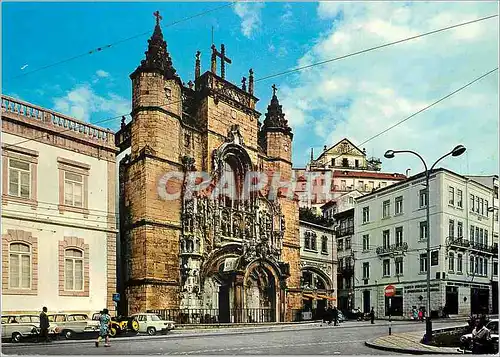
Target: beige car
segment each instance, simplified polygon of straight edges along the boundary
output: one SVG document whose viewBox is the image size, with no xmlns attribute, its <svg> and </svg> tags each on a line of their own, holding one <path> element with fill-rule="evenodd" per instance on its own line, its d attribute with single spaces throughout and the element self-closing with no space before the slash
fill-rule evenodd
<svg viewBox="0 0 500 357">
<path fill-rule="evenodd" d="M 162 320 L 158 315 L 151 313 L 140 313 L 129 316 L 133 319 L 137 320 L 139 324 L 138 333 L 146 333 L 151 336 L 156 334 L 157 332 L 161 332 L 165 333 L 175 328 L 175 321 L 170 321 Z"/>
<path fill-rule="evenodd" d="M 56 333 L 62 335 L 67 339 L 71 339 L 77 334 L 98 331 L 99 327 L 98 322 L 90 320 L 86 314 L 69 314 L 58 313 L 54 314 L 49 314 L 48 316 L 50 324 L 54 323 L 56 325 L 55 329 Z"/>
<path fill-rule="evenodd" d="M 28 337 L 37 336 L 39 332 L 39 320 L 34 319 L 38 316 L 22 315 L 5 315 L 1 317 L 2 340 L 10 340 L 13 342 L 20 342 L 24 338 Z M 34 318 L 32 321 L 32 316 Z"/>
</svg>

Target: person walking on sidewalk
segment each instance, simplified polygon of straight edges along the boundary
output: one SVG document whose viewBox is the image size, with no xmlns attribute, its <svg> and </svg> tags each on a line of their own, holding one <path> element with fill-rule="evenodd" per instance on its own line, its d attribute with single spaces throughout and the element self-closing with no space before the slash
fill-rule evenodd
<svg viewBox="0 0 500 357">
<path fill-rule="evenodd" d="M 374 324 L 375 313 L 374 312 L 374 307 L 372 307 L 370 312 L 370 316 L 371 324 Z"/>
<path fill-rule="evenodd" d="M 105 340 L 105 347 L 110 347 L 109 340 L 109 327 L 111 320 L 108 309 L 103 309 L 100 316 L 99 320 L 100 324 L 99 335 L 97 341 L 95 342 L 95 346 L 99 348 L 99 344 L 103 337 Z"/>
<path fill-rule="evenodd" d="M 48 334 L 49 327 L 50 325 L 47 314 L 47 307 L 43 307 L 39 317 L 40 319 L 40 330 L 39 341 L 43 340 L 46 342 L 50 342 L 50 340 Z"/>
<path fill-rule="evenodd" d="M 333 309 L 332 314 L 333 314 L 334 326 L 337 326 L 338 324 L 338 311 L 336 305 Z"/>
</svg>

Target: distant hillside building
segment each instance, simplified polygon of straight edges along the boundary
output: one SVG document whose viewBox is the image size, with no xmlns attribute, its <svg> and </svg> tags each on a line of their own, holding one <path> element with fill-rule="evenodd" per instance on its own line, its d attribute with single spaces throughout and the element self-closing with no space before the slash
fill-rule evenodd
<svg viewBox="0 0 500 357">
<path fill-rule="evenodd" d="M 396 173 L 381 173 L 381 161 L 375 157 L 367 158 L 365 149 L 361 150 L 346 138 L 329 148 L 325 146 L 323 151 L 316 160 L 311 152 L 311 160 L 305 169 L 295 168 L 294 172 L 298 182 L 296 192 L 299 198 L 300 207 L 312 207 L 318 209 L 324 204 L 333 199 L 353 190 L 357 190 L 363 194 L 371 192 L 376 189 L 387 187 L 394 183 L 404 180 L 407 176 Z M 326 186 L 331 194 L 328 198 L 322 191 Z M 308 188 L 308 174 L 315 174 L 316 178 L 312 178 Z"/>
</svg>

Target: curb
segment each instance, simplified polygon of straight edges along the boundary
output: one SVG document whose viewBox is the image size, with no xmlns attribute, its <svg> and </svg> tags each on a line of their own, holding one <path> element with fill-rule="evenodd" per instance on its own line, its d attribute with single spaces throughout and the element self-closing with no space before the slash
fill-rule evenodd
<svg viewBox="0 0 500 357">
<path fill-rule="evenodd" d="M 444 354 L 449 355 L 462 354 L 457 347 L 457 352 L 440 351 L 426 350 L 416 350 L 400 348 L 394 347 L 382 346 L 374 344 L 369 341 L 365 341 L 365 346 L 375 349 L 384 351 L 400 353 L 419 355 L 438 354 Z"/>
</svg>

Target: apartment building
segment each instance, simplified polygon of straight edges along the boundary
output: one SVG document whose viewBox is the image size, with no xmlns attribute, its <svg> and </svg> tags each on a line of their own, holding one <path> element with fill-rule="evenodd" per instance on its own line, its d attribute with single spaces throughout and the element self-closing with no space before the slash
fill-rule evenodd
<svg viewBox="0 0 500 357">
<path fill-rule="evenodd" d="M 96 312 L 106 307 L 114 311 L 112 295 L 116 290 L 116 241 L 117 237 L 115 207 L 115 160 L 116 150 L 112 132 L 38 106 L 10 97 L 2 95 L 2 313 L 28 313 L 39 312 L 43 306 L 47 306 L 50 312 Z"/>
<path fill-rule="evenodd" d="M 492 214 L 496 200 L 494 187 L 498 187 L 498 177 L 490 177 L 491 185 L 487 185 L 472 177 L 468 178 L 445 169 L 436 169 L 430 176 L 430 203 L 425 191 L 425 175 L 421 173 L 401 182 L 358 198 L 356 204 L 354 221 L 356 246 L 362 247 L 355 255 L 355 302 L 367 313 L 373 305 L 378 317 L 389 315 L 388 299 L 384 295 L 384 288 L 390 284 L 396 286 L 396 295 L 392 299 L 392 316 L 408 316 L 413 307 L 425 307 L 427 303 L 427 293 L 426 277 L 427 269 L 431 269 L 431 310 L 435 315 L 446 306 L 448 313 L 464 315 L 492 311 L 494 298 L 493 282 L 498 280 L 498 226 L 497 215 Z M 431 262 L 427 261 L 426 245 L 428 237 L 426 222 L 426 204 L 430 208 L 430 230 Z"/>
</svg>

